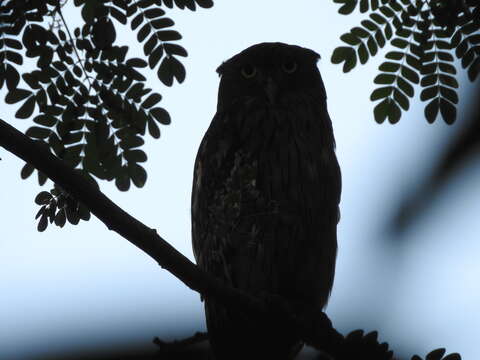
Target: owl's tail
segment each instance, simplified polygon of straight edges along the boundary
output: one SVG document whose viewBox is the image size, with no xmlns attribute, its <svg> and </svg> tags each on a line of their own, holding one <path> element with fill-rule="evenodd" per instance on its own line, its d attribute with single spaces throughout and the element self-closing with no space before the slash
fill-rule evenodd
<svg viewBox="0 0 480 360">
<path fill-rule="evenodd" d="M 205 306 L 207 325 L 211 347 L 214 355 L 215 360 L 263 360 L 267 359 L 290 360 L 294 359 L 303 346 L 303 343 L 292 332 L 284 331 L 285 327 L 273 320 L 269 323 L 249 318 L 239 313 L 227 309 L 223 306 L 212 299 L 205 299 Z"/>
</svg>

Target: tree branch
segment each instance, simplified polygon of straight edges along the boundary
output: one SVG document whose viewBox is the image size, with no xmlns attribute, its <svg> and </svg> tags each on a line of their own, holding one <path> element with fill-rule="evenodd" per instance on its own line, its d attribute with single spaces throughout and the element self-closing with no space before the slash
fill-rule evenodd
<svg viewBox="0 0 480 360">
<path fill-rule="evenodd" d="M 262 301 L 235 288 L 228 286 L 201 269 L 180 253 L 152 229 L 148 227 L 130 215 L 109 199 L 99 190 L 62 161 L 56 157 L 45 147 L 31 139 L 0 119 L 0 145 L 9 151 L 32 165 L 89 208 L 91 212 L 111 230 L 116 232 L 153 258 L 163 267 L 179 279 L 191 289 L 198 292 L 204 296 L 212 296 L 221 301 L 226 305 L 245 311 L 255 316 L 272 316 L 272 310 Z M 301 311 L 297 313 L 290 311 L 280 311 L 276 310 L 276 314 L 284 317 L 288 325 L 297 332 L 306 343 L 333 355 L 339 353 L 343 339 L 342 335 L 335 330 L 327 316 L 322 311 L 309 312 Z"/>
</svg>

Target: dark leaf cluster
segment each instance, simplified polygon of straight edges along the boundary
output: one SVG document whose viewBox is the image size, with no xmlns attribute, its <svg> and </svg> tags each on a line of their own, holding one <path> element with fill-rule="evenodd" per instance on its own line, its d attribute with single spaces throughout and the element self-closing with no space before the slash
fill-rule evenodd
<svg viewBox="0 0 480 360">
<path fill-rule="evenodd" d="M 443 347 L 438 349 L 434 350 L 427 354 L 425 358 L 421 358 L 420 356 L 416 355 L 415 355 L 410 359 L 413 360 L 461 360 L 461 358 L 460 354 L 456 353 L 452 353 L 445 355 L 446 351 Z"/>
<path fill-rule="evenodd" d="M 177 42 L 182 36 L 172 28 L 174 22 L 166 16 L 164 8 L 176 7 L 194 11 L 197 7 L 210 8 L 214 3 L 210 0 L 73 0 L 83 22 L 82 26 L 71 28 L 63 15 L 62 8 L 66 2 L 61 0 L 0 1 L 0 87 L 7 86 L 6 103 L 18 105 L 15 116 L 20 119 L 33 118 L 34 125 L 27 130 L 27 135 L 49 147 L 51 152 L 92 179 L 114 181 L 119 190 L 126 191 L 132 186 L 143 187 L 147 179 L 147 173 L 142 165 L 148 158 L 142 148 L 146 133 L 156 139 L 160 137 L 160 125 L 168 125 L 170 121 L 169 113 L 159 105 L 162 95 L 145 86 L 146 77 L 141 73 L 147 66 L 157 71 L 158 77 L 164 85 L 171 86 L 175 79 L 179 84 L 185 80 L 185 68 L 179 59 L 188 54 Z M 57 214 L 63 214 L 70 223 L 78 223 L 78 219 L 86 219 L 85 211 L 79 212 L 82 216 L 72 216 L 82 206 L 73 206 L 69 217 L 67 210 L 74 201 L 58 201 L 64 196 L 51 191 L 49 203 L 43 203 L 39 216 L 39 230 L 44 230 L 49 220 L 62 227 L 62 215 L 58 215 L 60 220 L 55 221 Z M 146 59 L 128 57 L 128 46 L 117 45 L 117 26 L 127 26 L 136 32 L 138 41 L 142 43 Z M 25 56 L 36 62 L 34 71 L 21 71 Z M 21 171 L 22 178 L 26 179 L 36 171 L 29 163 Z M 45 184 L 47 177 L 38 170 L 37 174 L 40 185 Z"/>
<path fill-rule="evenodd" d="M 457 92 L 458 83 L 455 77 L 457 71 L 454 65 L 455 58 L 459 59 L 466 70 L 471 81 L 476 80 L 480 71 L 480 2 L 476 0 L 442 1 L 409 0 L 333 0 L 342 5 L 338 11 L 344 15 L 352 13 L 358 7 L 360 12 L 365 13 L 370 12 L 368 18 L 339 38 L 346 44 L 335 49 L 331 59 L 334 64 L 343 64 L 343 72 L 349 72 L 359 64 L 364 64 L 389 43 L 393 50 L 386 52 L 385 60 L 379 67 L 379 73 L 373 81 L 379 86 L 371 93 L 371 101 L 378 101 L 374 109 L 375 120 L 380 124 L 387 119 L 392 123 L 399 122 L 403 110 L 407 111 L 414 96 L 417 85 L 421 86 L 420 99 L 425 103 L 425 116 L 428 122 L 434 122 L 439 112 L 446 123 L 450 124 L 455 121 L 457 114 L 456 106 L 459 100 Z"/>
<path fill-rule="evenodd" d="M 389 349 L 388 343 L 379 343 L 378 338 L 378 333 L 375 331 L 365 334 L 363 330 L 356 330 L 351 332 L 346 336 L 343 339 L 337 351 L 334 351 L 333 358 L 340 360 L 360 359 L 383 360 L 389 360 L 393 359 L 393 351 Z M 320 359 L 324 359 L 321 356 Z"/>
<path fill-rule="evenodd" d="M 55 185 L 54 188 L 49 191 L 43 191 L 38 194 L 35 199 L 35 203 L 40 206 L 41 206 L 35 217 L 38 221 L 37 230 L 42 232 L 47 228 L 48 224 L 54 223 L 56 226 L 63 227 L 67 221 L 72 224 L 76 225 L 81 220 L 89 221 L 91 215 L 89 209 L 84 205 L 76 200 L 67 192 L 61 189 L 59 186 Z M 87 173 L 83 172 L 83 175 L 87 177 L 91 182 L 96 183 Z"/>
<path fill-rule="evenodd" d="M 319 355 L 317 360 L 324 360 L 328 359 L 343 360 L 365 359 L 374 360 L 391 360 L 395 359 L 393 351 L 389 349 L 388 343 L 380 343 L 378 340 L 378 333 L 375 331 L 365 334 L 363 330 L 355 330 L 346 335 L 337 347 L 337 348 L 327 355 Z M 424 359 L 417 355 L 412 356 L 411 360 L 461 360 L 461 356 L 457 353 L 453 353 L 445 355 L 446 351 L 443 347 L 429 352 Z"/>
</svg>

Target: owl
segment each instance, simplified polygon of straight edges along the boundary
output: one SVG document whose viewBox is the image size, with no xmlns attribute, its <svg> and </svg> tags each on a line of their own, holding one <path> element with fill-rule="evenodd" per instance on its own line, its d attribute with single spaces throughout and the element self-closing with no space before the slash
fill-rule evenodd
<svg viewBox="0 0 480 360">
<path fill-rule="evenodd" d="M 330 118 L 327 109 L 325 88 L 317 66 L 319 55 L 313 51 L 302 47 L 280 43 L 261 43 L 250 47 L 221 64 L 217 70 L 220 77 L 217 111 L 202 141 L 195 161 L 192 198 L 192 241 L 195 258 L 200 267 L 222 281 L 254 296 L 274 295 L 297 307 L 323 308 L 327 303 L 334 279 L 337 246 L 336 231 L 339 215 L 341 176 L 335 153 L 335 141 Z M 204 302 L 209 338 L 215 359 L 292 359 L 301 348 L 302 343 L 296 334 L 287 332 L 273 320 L 257 319 L 230 308 L 210 297 L 205 297 Z"/>
</svg>

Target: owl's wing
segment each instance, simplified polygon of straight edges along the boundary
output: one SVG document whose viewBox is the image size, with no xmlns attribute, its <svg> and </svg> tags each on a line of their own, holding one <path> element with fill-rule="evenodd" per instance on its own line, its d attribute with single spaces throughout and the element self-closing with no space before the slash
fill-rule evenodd
<svg viewBox="0 0 480 360">
<path fill-rule="evenodd" d="M 191 210 L 192 214 L 192 242 L 194 255 L 199 266 L 220 279 L 229 280 L 231 273 L 227 259 L 225 259 L 229 244 L 224 239 L 224 234 L 228 231 L 227 225 L 222 223 L 227 219 L 223 219 L 223 208 L 227 207 L 225 196 L 227 196 L 225 187 L 235 154 L 236 146 L 232 130 L 225 125 L 226 119 L 217 113 L 212 121 L 200 145 L 195 161 L 193 181 Z"/>
<path fill-rule="evenodd" d="M 247 150 L 238 134 L 238 119 L 229 119 L 227 114 L 221 112 L 216 114 L 202 141 L 195 161 L 191 208 L 192 214 L 192 240 L 194 255 L 199 266 L 216 277 L 234 286 L 246 289 L 262 287 L 265 280 L 260 272 L 253 269 L 260 263 L 251 256 L 253 243 L 259 239 L 255 232 L 260 220 L 257 214 L 265 212 L 262 197 L 255 185 L 257 177 L 257 165 L 251 149 Z M 260 136 L 254 138 L 260 143 L 264 139 Z M 256 276 L 249 276 L 253 272 Z"/>
</svg>

